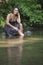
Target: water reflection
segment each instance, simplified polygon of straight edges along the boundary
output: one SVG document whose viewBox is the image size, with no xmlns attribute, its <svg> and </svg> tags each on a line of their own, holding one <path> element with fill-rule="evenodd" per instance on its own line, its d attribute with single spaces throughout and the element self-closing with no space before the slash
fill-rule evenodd
<svg viewBox="0 0 43 65">
<path fill-rule="evenodd" d="M 8 39 L 4 40 L 3 44 L 2 42 L 2 47 L 7 47 L 7 51 L 8 59 L 8 65 L 21 65 L 21 61 L 23 48 L 23 38 L 20 37 L 16 39 Z M 5 43 L 4 44 L 4 42 L 5 42 Z"/>
<path fill-rule="evenodd" d="M 22 53 L 23 50 L 22 45 L 19 45 L 15 47 L 11 47 L 7 48 L 8 54 L 8 65 L 21 65 L 21 61 Z"/>
</svg>

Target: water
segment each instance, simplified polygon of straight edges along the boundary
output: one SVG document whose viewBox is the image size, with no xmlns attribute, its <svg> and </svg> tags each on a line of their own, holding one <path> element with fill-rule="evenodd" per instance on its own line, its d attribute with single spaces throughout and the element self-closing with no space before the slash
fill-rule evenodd
<svg viewBox="0 0 43 65">
<path fill-rule="evenodd" d="M 32 33 L 33 34 L 29 37 L 22 38 L 20 37 L 21 38 L 11 39 L 6 39 L 2 38 L 4 39 L 0 38 L 0 65 L 43 65 L 43 32 L 37 33 L 39 32 L 36 32 Z"/>
</svg>

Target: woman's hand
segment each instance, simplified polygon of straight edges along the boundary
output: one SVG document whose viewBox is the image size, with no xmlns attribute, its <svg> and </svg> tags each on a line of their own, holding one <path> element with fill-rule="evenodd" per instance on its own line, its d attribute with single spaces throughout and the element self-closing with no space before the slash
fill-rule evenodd
<svg viewBox="0 0 43 65">
<path fill-rule="evenodd" d="M 23 37 L 24 37 L 24 34 L 20 31 L 22 30 L 18 30 L 19 35 Z"/>
<path fill-rule="evenodd" d="M 13 30 L 14 28 L 17 32 L 18 30 L 18 28 L 17 27 L 13 27 Z"/>
<path fill-rule="evenodd" d="M 22 30 L 20 30 L 16 27 L 12 28 L 15 29 L 17 32 L 18 30 L 19 35 L 24 37 L 24 34 L 20 31 Z"/>
</svg>

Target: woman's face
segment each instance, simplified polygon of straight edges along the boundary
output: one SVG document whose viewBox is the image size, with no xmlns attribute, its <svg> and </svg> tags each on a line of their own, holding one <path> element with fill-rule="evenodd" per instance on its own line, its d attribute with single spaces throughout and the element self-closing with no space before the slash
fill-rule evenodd
<svg viewBox="0 0 43 65">
<path fill-rule="evenodd" d="M 13 12 L 15 15 L 18 14 L 19 10 L 18 12 L 18 8 L 14 8 L 14 11 Z"/>
</svg>

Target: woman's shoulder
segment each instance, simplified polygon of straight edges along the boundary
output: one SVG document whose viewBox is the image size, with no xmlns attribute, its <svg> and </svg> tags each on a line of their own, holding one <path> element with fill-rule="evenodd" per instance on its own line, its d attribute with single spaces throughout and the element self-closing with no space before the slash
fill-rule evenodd
<svg viewBox="0 0 43 65">
<path fill-rule="evenodd" d="M 6 16 L 10 17 L 13 16 L 13 15 L 14 14 L 10 13 Z"/>
</svg>

